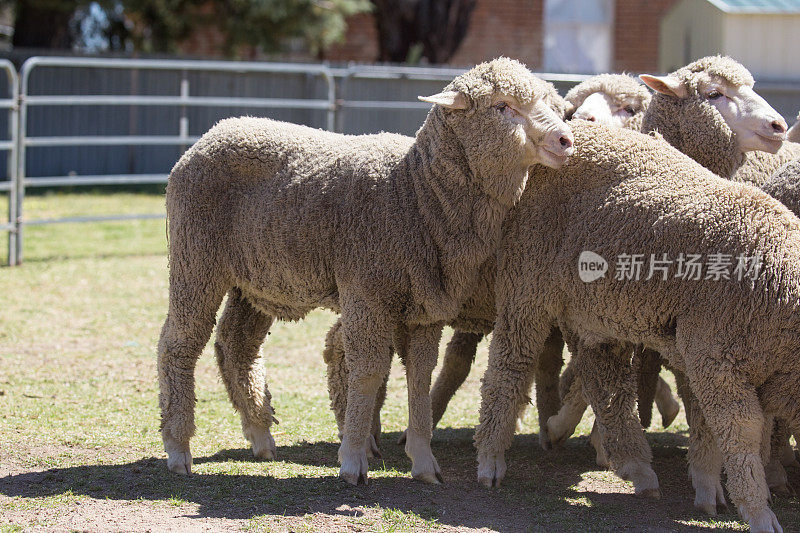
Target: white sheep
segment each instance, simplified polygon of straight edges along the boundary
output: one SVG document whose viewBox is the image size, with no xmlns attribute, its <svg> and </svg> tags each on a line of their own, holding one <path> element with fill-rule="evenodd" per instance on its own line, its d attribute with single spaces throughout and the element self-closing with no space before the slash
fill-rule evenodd
<svg viewBox="0 0 800 533">
<path fill-rule="evenodd" d="M 492 330 L 495 315 L 493 286 L 494 262 L 490 261 L 482 270 L 479 279 L 483 280 L 455 319 L 449 323 L 456 330 L 446 349 L 442 368 L 431 390 L 432 418 L 434 427 L 438 424 L 450 400 L 469 374 L 479 341 Z M 567 117 L 584 118 L 612 127 L 639 128 L 651 96 L 648 89 L 631 76 L 622 74 L 601 74 L 583 81 L 566 93 Z M 542 364 L 537 373 L 536 386 L 536 404 L 541 428 L 540 441 L 545 448 L 550 447 L 545 423 L 560 407 L 558 374 L 562 365 L 563 342 L 559 331 L 555 328 L 546 345 L 546 353 L 539 358 Z M 323 356 L 328 368 L 328 385 L 331 404 L 341 433 L 343 426 L 346 403 L 347 372 L 337 323 L 329 331 Z M 380 429 L 379 415 L 382 401 L 377 403 L 373 418 L 371 450 L 377 454 Z M 678 407 L 666 386 L 666 395 L 658 396 L 660 409 L 670 410 Z M 399 443 L 405 442 L 405 432 L 399 438 Z M 385 395 L 385 383 L 381 390 Z"/>
<path fill-rule="evenodd" d="M 346 414 L 340 454 L 340 476 L 353 485 L 367 479 L 370 427 L 376 395 L 389 370 L 392 345 L 405 356 L 409 394 L 409 429 L 406 451 L 412 460 L 412 477 L 434 483 L 442 476 L 430 448 L 431 418 L 429 391 L 443 322 L 453 318 L 473 289 L 480 266 L 494 253 L 506 215 L 521 195 L 532 165 L 561 166 L 573 150 L 570 131 L 559 116 L 565 105 L 551 85 L 535 77 L 519 62 L 503 58 L 479 65 L 454 80 L 442 93 L 423 99 L 435 104 L 414 139 L 392 134 L 346 136 L 266 119 L 244 118 L 222 120 L 185 153 L 171 173 L 166 194 L 169 234 L 169 309 L 159 342 L 158 359 L 162 435 L 170 471 L 190 474 L 192 462 L 189 443 L 194 431 L 194 366 L 212 331 L 217 310 L 227 292 L 229 298 L 219 325 L 215 348 L 223 379 L 257 458 L 275 458 L 275 445 L 269 430 L 274 415 L 258 348 L 274 319 L 297 320 L 318 306 L 341 312 L 344 353 L 349 370 Z"/>
</svg>

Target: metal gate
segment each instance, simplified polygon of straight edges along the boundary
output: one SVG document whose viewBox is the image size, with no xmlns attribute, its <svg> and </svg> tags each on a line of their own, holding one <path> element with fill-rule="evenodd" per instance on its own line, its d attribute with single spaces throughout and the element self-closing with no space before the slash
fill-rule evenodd
<svg viewBox="0 0 800 533">
<path fill-rule="evenodd" d="M 164 218 L 164 213 L 146 213 L 130 215 L 84 216 L 56 219 L 25 219 L 23 209 L 26 189 L 38 187 L 166 183 L 169 171 L 182 152 L 191 145 L 214 123 L 222 118 L 245 114 L 265 116 L 333 129 L 335 121 L 335 82 L 329 67 L 322 65 L 241 62 L 32 57 L 24 63 L 20 72 L 18 136 L 0 146 L 12 152 L 9 164 L 16 167 L 13 183 L 7 186 L 14 189 L 9 225 L 2 226 L 11 232 L 8 262 L 13 265 L 22 263 L 24 228 L 31 225 L 89 221 Z M 0 100 L 0 106 L 11 109 L 16 121 L 15 101 Z M 9 62 L 9 77 L 15 72 Z"/>
</svg>

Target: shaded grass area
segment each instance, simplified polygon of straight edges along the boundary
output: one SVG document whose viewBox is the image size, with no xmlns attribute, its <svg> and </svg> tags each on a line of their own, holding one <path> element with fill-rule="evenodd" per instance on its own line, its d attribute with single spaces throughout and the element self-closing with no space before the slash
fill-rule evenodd
<svg viewBox="0 0 800 533">
<path fill-rule="evenodd" d="M 372 461 L 369 486 L 352 488 L 337 480 L 337 430 L 328 402 L 321 351 L 325 332 L 336 316 L 318 310 L 299 323 L 277 323 L 264 345 L 270 388 L 280 424 L 274 428 L 279 461 L 254 462 L 218 375 L 210 344 L 197 365 L 197 434 L 193 442 L 195 475 L 184 478 L 167 472 L 158 427 L 155 346 L 166 308 L 166 270 L 164 221 L 59 225 L 30 229 L 26 246 L 27 264 L 0 272 L 0 532 L 34 529 L 142 530 L 193 529 L 262 531 L 421 531 L 486 528 L 502 531 L 745 530 L 733 509 L 712 520 L 692 508 L 693 493 L 686 474 L 687 427 L 682 413 L 669 432 L 653 427 L 649 435 L 664 496 L 660 501 L 636 499 L 631 484 L 596 468 L 588 437 L 592 418 L 588 414 L 564 449 L 548 452 L 539 449 L 535 411 L 528 409 L 508 456 L 509 472 L 503 487 L 490 491 L 477 487 L 472 433 L 477 420 L 480 378 L 486 366 L 487 342 L 480 344 L 475 369 L 449 406 L 432 444 L 447 483 L 433 487 L 410 480 L 410 462 L 396 440 L 406 423 L 406 392 L 402 368 L 394 364 L 384 416 L 383 459 Z M 105 195 L 44 195 L 28 204 L 28 215 L 39 217 L 118 211 L 156 212 L 164 207 L 161 195 Z M 777 498 L 773 506 L 786 531 L 800 531 L 800 505 L 795 499 Z M 792 483 L 800 488 L 800 472 L 789 472 Z"/>
</svg>

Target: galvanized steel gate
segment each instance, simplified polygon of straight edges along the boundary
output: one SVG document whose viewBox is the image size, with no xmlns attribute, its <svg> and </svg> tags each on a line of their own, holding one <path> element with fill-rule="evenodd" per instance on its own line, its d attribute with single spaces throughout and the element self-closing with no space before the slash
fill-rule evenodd
<svg viewBox="0 0 800 533">
<path fill-rule="evenodd" d="M 18 77 L 10 61 L 0 61 L 8 79 L 8 98 L 0 100 L 0 132 L 4 122 L 2 111 L 6 111 L 9 135 L 5 141 L 0 133 L 0 160 L 7 153 L 8 179 L 0 182 L 0 191 L 9 191 L 9 223 L 0 224 L 0 229 L 9 232 L 9 265 L 22 263 L 24 228 L 33 225 L 93 221 L 164 218 L 163 212 L 99 216 L 90 215 L 56 219 L 26 219 L 23 208 L 27 188 L 166 183 L 169 170 L 182 153 L 219 119 L 246 114 L 271 117 L 339 132 L 357 134 L 383 130 L 412 135 L 423 121 L 430 105 L 416 100 L 417 95 L 434 93 L 463 70 L 413 67 L 359 66 L 335 69 L 327 65 L 212 61 L 149 60 L 57 57 L 32 57 L 23 64 Z M 561 93 L 587 77 L 578 75 L 539 74 L 557 85 Z"/>
</svg>

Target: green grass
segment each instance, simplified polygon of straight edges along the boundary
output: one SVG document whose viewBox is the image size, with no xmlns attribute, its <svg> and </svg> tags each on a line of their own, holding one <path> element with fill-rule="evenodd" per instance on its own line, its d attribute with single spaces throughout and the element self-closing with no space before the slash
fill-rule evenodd
<svg viewBox="0 0 800 533">
<path fill-rule="evenodd" d="M 520 531 L 647 529 L 728 531 L 746 529 L 732 510 L 712 520 L 692 509 L 692 488 L 686 477 L 687 426 L 682 414 L 668 432 L 654 426 L 648 434 L 664 496 L 659 502 L 634 498 L 630 484 L 596 468 L 587 437 L 593 421 L 588 413 L 563 451 L 545 452 L 538 447 L 535 411 L 528 409 L 508 456 L 509 472 L 504 486 L 492 492 L 477 488 L 472 433 L 477 420 L 480 380 L 487 361 L 487 341 L 481 342 L 474 371 L 450 404 L 432 444 L 447 483 L 432 487 L 410 480 L 410 462 L 395 441 L 407 423 L 405 377 L 398 363 L 393 368 L 383 415 L 382 460 L 372 461 L 369 486 L 352 488 L 337 480 L 337 430 L 328 402 L 322 350 L 325 332 L 336 316 L 317 310 L 299 323 L 276 323 L 264 346 L 269 384 L 280 425 L 274 427 L 279 460 L 268 463 L 253 461 L 221 382 L 209 343 L 198 364 L 194 476 L 184 478 L 167 472 L 160 438 L 155 363 L 156 343 L 166 308 L 167 287 L 164 220 L 31 227 L 26 232 L 25 265 L 0 271 L 0 532 L 31 528 L 80 529 L 214 529 L 260 531 L 430 531 L 445 528 Z M 118 212 L 161 212 L 162 196 L 141 194 L 54 194 L 27 199 L 26 217 L 38 218 Z M 800 528 L 800 506 L 795 499 L 777 498 L 773 507 L 787 532 Z M 789 477 L 799 487 L 798 472 Z"/>
</svg>

